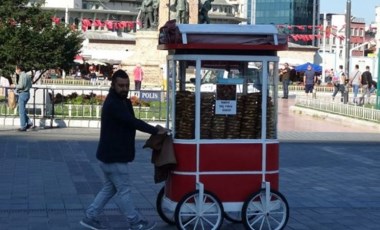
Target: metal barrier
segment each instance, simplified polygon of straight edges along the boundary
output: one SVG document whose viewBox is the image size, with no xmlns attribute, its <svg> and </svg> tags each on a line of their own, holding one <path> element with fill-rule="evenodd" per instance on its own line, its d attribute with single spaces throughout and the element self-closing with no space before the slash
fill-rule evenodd
<svg viewBox="0 0 380 230">
<path fill-rule="evenodd" d="M 99 120 L 101 116 L 102 103 L 108 92 L 110 86 L 76 86 L 66 85 L 61 87 L 53 86 L 41 86 L 34 86 L 31 91 L 31 98 L 27 106 L 27 111 L 32 120 L 41 119 L 50 120 L 51 125 L 55 119 L 71 119 L 94 120 Z M 317 92 L 321 92 L 324 96 L 312 100 L 304 98 L 301 94 L 303 91 L 303 86 L 299 86 L 291 85 L 290 90 L 298 94 L 296 98 L 296 105 L 327 112 L 376 122 L 380 122 L 380 110 L 373 109 L 360 106 L 331 102 L 331 95 L 334 87 L 317 87 Z M 133 107 L 137 118 L 149 121 L 166 121 L 166 111 L 165 92 L 160 90 L 144 90 L 138 91 L 130 90 L 130 96 L 136 101 L 148 103 L 140 103 Z M 18 109 L 9 109 L 7 105 L 7 97 L 0 97 L 0 117 L 18 117 Z M 80 100 L 74 98 L 74 95 L 82 96 Z M 1 91 L 13 89 L 0 87 Z M 63 100 L 68 98 L 69 96 L 71 100 Z M 282 90 L 281 86 L 278 90 Z"/>
<path fill-rule="evenodd" d="M 366 108 L 362 106 L 358 106 L 349 104 L 337 103 L 332 102 L 331 99 L 321 98 L 323 99 L 311 99 L 303 97 L 296 97 L 295 105 L 298 106 L 312 109 L 325 112 L 354 118 L 362 120 L 372 121 L 373 122 L 380 123 L 380 110 L 375 109 L 374 107 L 370 108 Z"/>
<path fill-rule="evenodd" d="M 102 104 L 109 91 L 109 87 L 90 87 L 66 86 L 61 88 L 57 87 L 46 86 L 42 87 L 35 86 L 30 90 L 31 96 L 26 108 L 30 118 L 35 120 L 41 118 L 54 120 L 55 119 L 85 119 L 89 120 L 96 119 L 100 119 Z M 146 120 L 162 121 L 166 120 L 166 104 L 163 91 L 153 90 L 144 90 L 138 91 L 130 90 L 130 96 L 135 104 L 134 109 L 136 117 Z M 18 116 L 18 108 L 10 109 L 7 104 L 7 95 L 0 96 L 0 116 L 5 117 L 14 117 Z M 0 87 L 5 90 L 14 90 L 10 88 Z"/>
</svg>

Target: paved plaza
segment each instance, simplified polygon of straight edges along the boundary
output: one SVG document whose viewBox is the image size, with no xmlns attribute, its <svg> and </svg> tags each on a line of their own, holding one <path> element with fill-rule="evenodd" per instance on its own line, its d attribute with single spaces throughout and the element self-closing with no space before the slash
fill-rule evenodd
<svg viewBox="0 0 380 230">
<path fill-rule="evenodd" d="M 293 103 L 281 101 L 279 111 L 280 167 L 280 191 L 288 200 L 290 208 L 290 217 L 286 229 L 315 230 L 325 229 L 364 230 L 379 229 L 380 223 L 380 143 L 380 132 L 359 127 L 347 126 L 308 117 L 299 116 L 289 113 L 287 108 Z M 78 224 L 85 210 L 102 184 L 102 177 L 95 155 L 100 129 L 74 128 L 35 129 L 27 132 L 17 132 L 15 127 L 0 127 L 0 230 L 84 229 Z M 148 136 L 138 133 L 137 156 L 135 162 L 130 165 L 131 176 L 134 188 L 133 195 L 137 207 L 144 215 L 158 223 L 157 229 L 176 229 L 161 221 L 155 209 L 156 195 L 163 185 L 153 183 L 153 167 L 150 161 L 150 150 L 141 148 Z M 113 201 L 106 208 L 102 219 L 113 229 L 127 229 L 127 225 Z M 243 229 L 242 224 L 234 224 L 225 220 L 222 229 Z"/>
</svg>

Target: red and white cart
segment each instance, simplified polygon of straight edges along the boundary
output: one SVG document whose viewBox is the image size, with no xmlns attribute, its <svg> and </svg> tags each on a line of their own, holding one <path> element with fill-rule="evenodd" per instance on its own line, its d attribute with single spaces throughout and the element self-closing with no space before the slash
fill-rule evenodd
<svg viewBox="0 0 380 230">
<path fill-rule="evenodd" d="M 178 229 L 220 229 L 224 218 L 234 222 L 242 222 L 246 229 L 283 229 L 288 220 L 289 210 L 287 201 L 279 192 L 279 142 L 277 138 L 277 104 L 278 60 L 277 51 L 287 49 L 287 41 L 277 34 L 277 29 L 271 25 L 224 25 L 219 24 L 205 25 L 179 24 L 175 34 L 169 35 L 162 32 L 159 39 L 168 43 L 158 45 L 158 50 L 168 50 L 167 63 L 167 112 L 168 116 L 167 125 L 172 131 L 177 166 L 170 174 L 157 198 L 157 209 L 161 218 L 169 224 L 176 224 Z M 189 90 L 189 79 L 193 84 L 194 90 Z"/>
</svg>

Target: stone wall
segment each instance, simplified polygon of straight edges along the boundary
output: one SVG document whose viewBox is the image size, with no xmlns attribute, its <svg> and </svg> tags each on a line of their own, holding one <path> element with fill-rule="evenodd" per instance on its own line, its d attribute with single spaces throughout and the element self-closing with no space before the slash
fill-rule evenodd
<svg viewBox="0 0 380 230">
<path fill-rule="evenodd" d="M 144 79 L 142 83 L 142 88 L 156 88 L 162 86 L 162 74 L 161 65 L 166 63 L 166 59 L 167 51 L 161 51 L 157 49 L 158 41 L 158 31 L 148 31 L 140 30 L 136 32 L 136 44 L 134 48 L 134 55 L 126 60 L 122 62 L 123 69 L 127 70 L 127 71 L 130 76 L 133 80 L 133 70 L 136 64 L 140 63 L 144 71 Z"/>
</svg>

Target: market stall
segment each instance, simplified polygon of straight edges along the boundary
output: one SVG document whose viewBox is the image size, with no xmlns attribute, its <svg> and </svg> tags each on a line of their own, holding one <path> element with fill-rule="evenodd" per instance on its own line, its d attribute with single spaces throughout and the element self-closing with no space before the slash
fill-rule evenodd
<svg viewBox="0 0 380 230">
<path fill-rule="evenodd" d="M 278 61 L 277 51 L 287 49 L 287 40 L 277 34 L 277 29 L 271 25 L 206 25 L 180 24 L 174 28 L 161 29 L 159 50 L 168 50 L 167 63 L 167 72 L 168 88 L 167 97 L 168 105 L 167 110 L 168 116 L 167 125 L 172 131 L 177 166 L 169 175 L 157 199 L 157 209 L 163 220 L 171 224 L 176 224 L 179 229 L 220 229 L 224 218 L 236 222 L 242 222 L 247 229 L 282 229 L 287 223 L 289 212 L 287 201 L 279 191 L 279 142 L 277 138 L 277 95 Z M 205 90 L 202 86 L 205 82 L 214 84 L 213 90 Z M 194 91 L 188 90 L 187 83 L 190 79 L 195 84 Z"/>
</svg>

